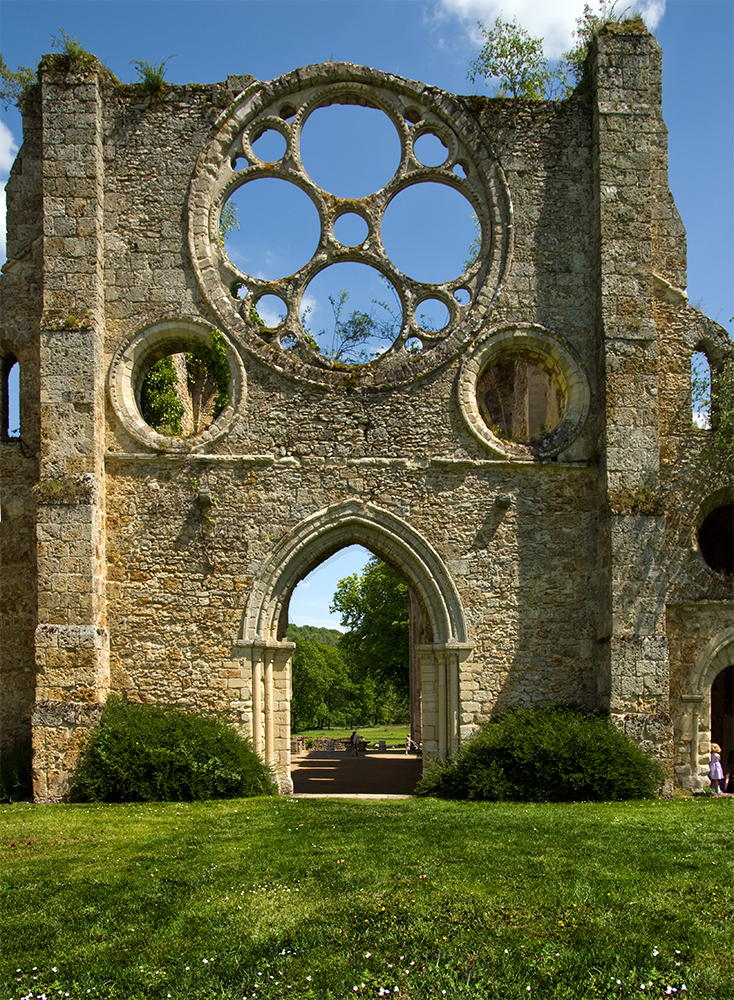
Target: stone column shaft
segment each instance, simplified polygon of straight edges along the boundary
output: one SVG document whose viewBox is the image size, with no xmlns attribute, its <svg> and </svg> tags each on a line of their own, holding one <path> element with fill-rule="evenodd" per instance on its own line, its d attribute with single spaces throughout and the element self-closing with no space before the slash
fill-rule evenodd
<svg viewBox="0 0 734 1000">
<path fill-rule="evenodd" d="M 657 501 L 659 480 L 658 345 L 653 306 L 653 256 L 654 168 L 665 129 L 661 116 L 661 49 L 652 36 L 611 28 L 600 35 L 593 58 L 596 84 L 594 129 L 599 238 L 599 375 L 606 392 L 600 437 L 603 462 L 600 487 L 607 513 L 600 526 L 600 571 L 609 597 L 600 619 L 599 695 L 602 703 L 625 729 L 634 713 L 634 735 L 659 749 L 673 736 L 668 713 L 669 668 L 665 624 L 666 579 L 663 558 L 664 517 Z"/>
<path fill-rule="evenodd" d="M 104 448 L 103 203 L 102 106 L 96 71 L 77 76 L 45 71 L 41 64 L 43 245 L 42 314 L 40 339 L 40 479 L 37 490 L 38 619 L 36 648 L 37 684 L 33 739 L 36 796 L 54 800 L 66 794 L 76 760 L 90 726 L 96 721 L 109 686 L 107 634 L 105 628 Z"/>
</svg>

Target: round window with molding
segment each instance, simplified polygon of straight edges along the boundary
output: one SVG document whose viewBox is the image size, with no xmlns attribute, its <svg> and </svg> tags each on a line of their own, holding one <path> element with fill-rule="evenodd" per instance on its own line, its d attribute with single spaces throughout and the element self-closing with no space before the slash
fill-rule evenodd
<svg viewBox="0 0 734 1000">
<path fill-rule="evenodd" d="M 512 250 L 512 205 L 502 168 L 471 113 L 458 99 L 396 77 L 350 64 L 333 63 L 305 68 L 269 83 L 254 82 L 219 119 L 215 134 L 201 158 L 189 195 L 189 243 L 194 271 L 203 294 L 223 326 L 264 360 L 298 379 L 341 385 L 393 385 L 416 377 L 447 361 L 468 341 L 496 299 Z"/>
<path fill-rule="evenodd" d="M 221 332 L 195 323 L 183 321 L 165 321 L 134 333 L 116 352 L 109 373 L 109 391 L 114 410 L 127 431 L 142 444 L 159 450 L 190 452 L 203 451 L 229 431 L 245 397 L 246 377 L 239 354 Z"/>
<path fill-rule="evenodd" d="M 588 416 L 590 397 L 589 385 L 579 360 L 569 347 L 540 326 L 528 325 L 489 331 L 480 338 L 463 364 L 459 384 L 459 396 L 462 413 L 471 433 L 497 456 L 522 460 L 532 460 L 554 456 L 567 448 L 580 433 Z"/>
</svg>

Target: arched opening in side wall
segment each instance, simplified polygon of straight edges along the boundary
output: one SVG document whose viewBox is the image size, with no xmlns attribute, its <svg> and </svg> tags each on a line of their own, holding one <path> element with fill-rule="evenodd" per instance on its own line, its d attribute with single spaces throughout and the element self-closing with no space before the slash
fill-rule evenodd
<svg viewBox="0 0 734 1000">
<path fill-rule="evenodd" d="M 730 665 L 718 673 L 711 687 L 710 699 L 711 703 L 711 741 L 721 746 L 721 758 L 725 773 L 731 770 L 730 754 L 734 756 L 734 665 Z"/>
<path fill-rule="evenodd" d="M 726 770 L 727 757 L 734 748 L 734 625 L 729 625 L 715 635 L 701 650 L 691 673 L 687 692 L 681 693 L 676 722 L 679 761 L 685 768 L 683 784 L 697 791 L 708 786 L 708 768 L 710 757 L 710 745 L 713 741 L 722 747 L 722 762 Z M 685 774 L 690 766 L 690 778 Z"/>
<path fill-rule="evenodd" d="M 234 654 L 242 658 L 242 683 L 250 679 L 252 730 L 254 744 L 279 770 L 282 791 L 290 791 L 290 715 L 292 688 L 292 660 L 295 644 L 287 639 L 288 614 L 291 595 L 296 585 L 321 563 L 346 546 L 358 543 L 394 569 L 416 596 L 419 623 L 414 636 L 413 647 L 420 684 L 420 720 L 424 762 L 450 752 L 458 747 L 461 712 L 459 664 L 469 653 L 464 615 L 456 589 L 442 560 L 427 540 L 405 521 L 373 505 L 355 500 L 328 507 L 304 520 L 283 538 L 264 562 L 251 590 Z"/>
<path fill-rule="evenodd" d="M 11 440 L 20 438 L 21 431 L 20 422 L 20 366 L 16 357 L 8 352 L 0 362 L 0 437 L 4 440 Z"/>
</svg>

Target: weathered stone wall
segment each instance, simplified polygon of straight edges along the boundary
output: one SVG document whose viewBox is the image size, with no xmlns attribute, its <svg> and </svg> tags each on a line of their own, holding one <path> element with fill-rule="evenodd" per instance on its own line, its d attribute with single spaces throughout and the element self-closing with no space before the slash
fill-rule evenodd
<svg viewBox="0 0 734 1000">
<path fill-rule="evenodd" d="M 283 640 L 293 586 L 322 559 L 353 541 L 365 544 L 405 576 L 423 610 L 422 641 L 416 649 L 422 681 L 423 740 L 428 756 L 449 751 L 484 719 L 513 705 L 560 699 L 606 709 L 631 733 L 672 764 L 675 712 L 678 777 L 693 754 L 680 699 L 692 681 L 685 606 L 697 608 L 696 642 L 705 647 L 731 621 L 731 585 L 708 570 L 695 547 L 695 520 L 724 479 L 699 461 L 700 441 L 690 427 L 690 355 L 704 335 L 712 350 L 724 351 L 723 332 L 685 305 L 685 239 L 667 184 L 666 135 L 660 112 L 660 49 L 648 34 L 610 33 L 599 39 L 588 87 L 567 101 L 537 105 L 448 95 L 354 66 L 313 67 L 246 91 L 248 77 L 209 87 L 173 87 L 163 102 L 97 79 L 44 73 L 41 103 L 26 109 L 28 135 L 9 192 L 10 269 L 3 278 L 9 351 L 28 345 L 27 384 L 38 387 L 27 417 L 34 458 L 2 462 L 2 650 L 12 643 L 8 589 L 25 568 L 28 622 L 12 655 L 2 652 L 3 682 L 27 730 L 33 703 L 37 795 L 59 796 L 108 690 L 132 700 L 169 702 L 200 711 L 225 712 L 281 770 L 282 788 L 289 788 L 290 644 Z M 243 123 L 299 93 L 320 100 L 331 85 L 388 102 L 408 144 L 408 123 L 423 115 L 458 149 L 489 240 L 463 280 L 472 295 L 467 312 L 413 358 L 398 350 L 365 369 L 339 367 L 255 329 L 230 295 L 216 232 L 217 206 L 226 194 Z M 200 338 L 213 328 L 224 334 L 232 376 L 233 402 L 208 432 L 189 442 L 165 438 L 143 425 L 136 398 L 139 360 L 173 337 Z M 476 382 L 495 357 L 525 357 L 553 372 L 567 399 L 564 420 L 534 449 L 499 439 L 477 409 Z M 36 237 L 42 283 L 21 267 L 20 231 L 42 218 L 44 238 Z M 321 200 L 323 262 L 339 254 L 329 236 L 331 203 Z M 26 526 L 10 544 L 6 510 Z M 36 519 L 36 552 L 28 538 Z"/>
<path fill-rule="evenodd" d="M 0 745 L 7 747 L 17 740 L 30 742 L 32 713 L 35 695 L 35 658 L 34 635 L 37 622 L 35 503 L 33 488 L 38 478 L 38 459 L 40 410 L 39 395 L 39 349 L 38 332 L 42 308 L 41 287 L 42 206 L 41 197 L 41 134 L 38 113 L 28 113 L 23 121 L 23 141 L 6 186 L 8 214 L 7 262 L 3 265 L 0 285 L 0 369 L 5 370 L 4 362 L 12 357 L 18 360 L 20 379 L 20 438 L 8 439 L 5 427 L 0 428 L 0 676 L 3 685 L 0 700 Z"/>
</svg>

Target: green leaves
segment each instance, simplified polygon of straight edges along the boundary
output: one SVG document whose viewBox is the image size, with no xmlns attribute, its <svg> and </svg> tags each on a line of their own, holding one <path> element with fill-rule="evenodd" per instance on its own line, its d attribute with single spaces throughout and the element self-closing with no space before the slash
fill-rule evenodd
<svg viewBox="0 0 734 1000">
<path fill-rule="evenodd" d="M 353 310 L 345 318 L 343 312 L 349 298 L 349 293 L 343 289 L 336 298 L 328 295 L 334 316 L 334 327 L 331 337 L 331 347 L 321 350 L 325 356 L 336 362 L 352 364 L 362 364 L 374 359 L 379 353 L 378 346 L 383 343 L 392 343 L 397 335 L 400 323 L 399 319 L 391 310 L 386 303 L 374 301 L 372 306 L 378 306 L 384 311 L 385 315 L 375 315 L 374 310 L 369 314 L 359 310 Z M 323 338 L 328 336 L 325 330 L 321 330 L 319 336 Z"/>
<path fill-rule="evenodd" d="M 373 557 L 360 575 L 355 574 L 340 581 L 330 607 L 331 612 L 341 612 L 341 623 L 347 630 L 341 645 L 346 654 L 357 666 L 361 676 L 369 675 L 384 685 L 392 686 L 400 694 L 407 695 L 409 687 L 409 637 L 408 588 L 404 580 L 386 564 Z"/>
<path fill-rule="evenodd" d="M 231 374 L 224 341 L 221 333 L 211 330 L 209 344 L 197 340 L 187 345 L 172 345 L 171 353 L 154 364 L 143 379 L 141 394 L 141 411 L 144 420 L 158 432 L 172 437 L 191 436 L 199 434 L 216 419 L 229 403 L 229 386 Z"/>
<path fill-rule="evenodd" d="M 30 88 L 36 84 L 38 79 L 36 70 L 29 67 L 20 66 L 13 72 L 7 64 L 0 53 L 0 102 L 7 110 L 10 105 L 20 107 L 23 100 L 27 95 Z"/>
<path fill-rule="evenodd" d="M 635 742 L 619 730 L 604 716 L 586 713 L 570 706 L 555 705 L 532 708 L 518 708 L 481 727 L 478 733 L 464 744 L 455 756 L 436 762 L 418 785 L 419 793 L 447 798 L 492 801 L 559 802 L 617 800 L 652 797 L 663 779 L 660 765 L 644 753 Z"/>
<path fill-rule="evenodd" d="M 544 99 L 553 74 L 543 53 L 543 39 L 534 38 L 518 24 L 516 19 L 505 21 L 499 15 L 494 22 L 494 27 L 488 30 L 481 21 L 477 23 L 484 37 L 484 43 L 476 59 L 471 63 L 468 78 L 474 83 L 479 76 L 487 80 L 495 79 L 499 81 L 495 92 L 496 96 L 522 98 L 537 102 Z"/>
<path fill-rule="evenodd" d="M 184 406 L 180 398 L 178 378 L 172 356 L 168 355 L 154 364 L 144 378 L 141 393 L 141 408 L 143 419 L 158 432 L 171 436 L 179 436 L 183 435 L 182 419 L 184 412 Z"/>
<path fill-rule="evenodd" d="M 134 705 L 110 696 L 104 711 L 99 728 L 94 732 L 75 775 L 75 796 L 82 799 L 119 802 L 140 801 L 182 801 L 270 794 L 274 791 L 272 776 L 268 768 L 253 750 L 250 743 L 229 726 L 212 719 L 160 705 Z"/>
<path fill-rule="evenodd" d="M 167 85 L 165 79 L 165 67 L 171 56 L 157 64 L 152 64 L 147 60 L 131 60 L 138 76 L 138 82 L 142 87 L 142 89 L 158 100 L 163 100 L 167 91 Z"/>
</svg>

